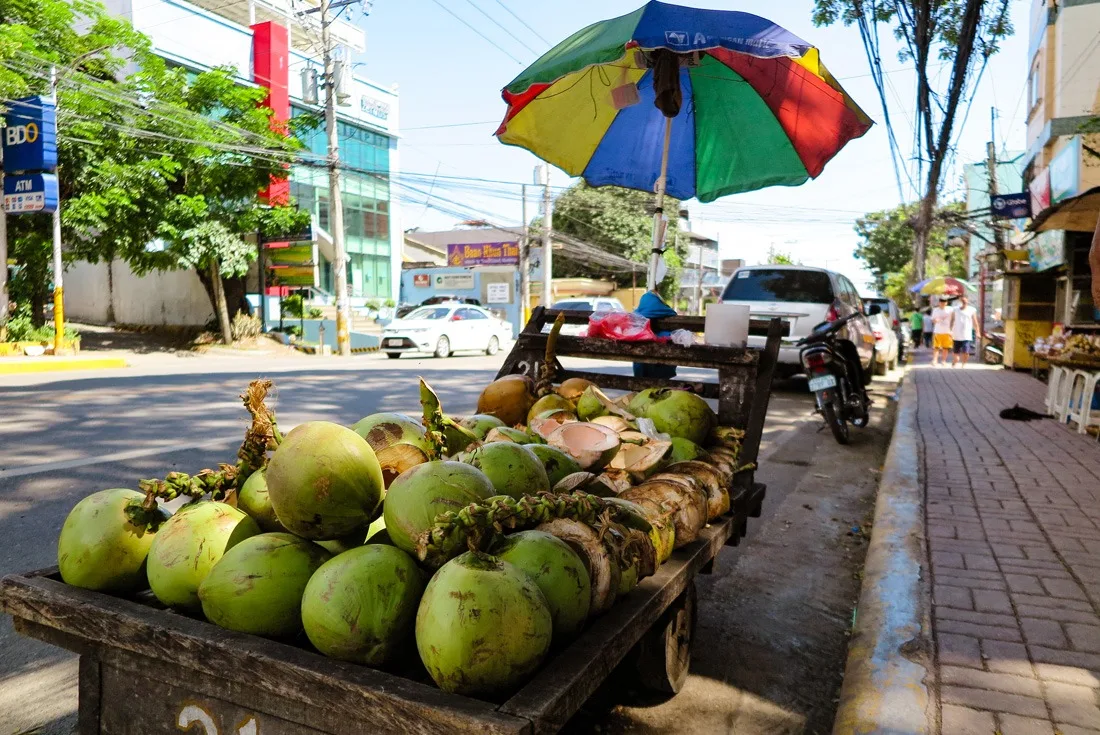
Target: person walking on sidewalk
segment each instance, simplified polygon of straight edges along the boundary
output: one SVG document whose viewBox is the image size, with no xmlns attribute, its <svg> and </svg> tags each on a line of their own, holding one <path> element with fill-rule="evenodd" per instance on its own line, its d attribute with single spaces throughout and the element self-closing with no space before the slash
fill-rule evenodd
<svg viewBox="0 0 1100 735">
<path fill-rule="evenodd" d="M 961 356 L 963 368 L 967 364 L 970 353 L 970 347 L 976 335 L 980 335 L 980 326 L 978 322 L 977 312 L 974 307 L 969 305 L 967 296 L 963 295 L 959 298 L 957 307 L 953 310 L 952 321 L 953 357 L 952 366 L 957 367 Z"/>
<path fill-rule="evenodd" d="M 922 341 L 923 315 L 919 310 L 912 313 L 909 320 L 911 331 L 911 340 L 914 350 L 920 348 Z"/>
<path fill-rule="evenodd" d="M 954 311 L 946 302 L 940 302 L 931 313 L 932 330 L 933 366 L 939 366 L 942 352 L 943 364 L 947 363 L 948 356 L 954 345 L 952 330 Z"/>
<path fill-rule="evenodd" d="M 922 313 L 922 327 L 923 343 L 925 348 L 930 348 L 932 345 L 932 340 L 933 324 L 931 316 L 932 308 L 928 306 Z"/>
</svg>

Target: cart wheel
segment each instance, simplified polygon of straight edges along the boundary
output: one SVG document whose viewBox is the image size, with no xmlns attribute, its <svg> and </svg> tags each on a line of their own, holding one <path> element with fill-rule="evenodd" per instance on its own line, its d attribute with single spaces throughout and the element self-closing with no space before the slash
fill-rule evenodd
<svg viewBox="0 0 1100 735">
<path fill-rule="evenodd" d="M 656 624 L 643 637 L 638 644 L 637 672 L 641 684 L 648 689 L 663 693 L 676 694 L 683 688 L 689 672 L 692 643 L 697 614 L 696 590 L 693 580 Z"/>
</svg>

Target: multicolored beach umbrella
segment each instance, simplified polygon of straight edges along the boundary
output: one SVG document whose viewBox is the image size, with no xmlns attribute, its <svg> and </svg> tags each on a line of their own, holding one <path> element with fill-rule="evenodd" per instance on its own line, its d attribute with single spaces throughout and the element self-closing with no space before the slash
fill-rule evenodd
<svg viewBox="0 0 1100 735">
<path fill-rule="evenodd" d="M 658 193 L 658 207 L 663 194 L 709 202 L 726 195 L 777 185 L 795 186 L 819 175 L 826 164 L 849 140 L 863 135 L 873 124 L 820 61 L 818 49 L 770 21 L 748 13 L 690 8 L 653 1 L 628 15 L 590 25 L 551 49 L 503 89 L 508 111 L 496 134 L 501 143 L 519 146 L 594 186 L 611 184 Z"/>
<path fill-rule="evenodd" d="M 978 290 L 976 286 L 967 281 L 949 276 L 940 276 L 924 280 L 912 287 L 911 292 L 923 295 L 936 295 L 952 297 L 962 296 L 966 290 L 973 292 Z"/>
</svg>

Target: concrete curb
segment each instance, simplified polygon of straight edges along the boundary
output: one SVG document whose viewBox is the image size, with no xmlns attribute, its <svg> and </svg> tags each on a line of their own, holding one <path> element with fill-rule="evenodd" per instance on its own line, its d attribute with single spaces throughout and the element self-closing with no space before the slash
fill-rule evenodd
<svg viewBox="0 0 1100 735">
<path fill-rule="evenodd" d="M 0 375 L 38 373 L 61 371 L 88 370 L 93 370 L 129 367 L 127 362 L 121 358 L 41 357 L 43 358 L 5 358 L 0 361 Z"/>
<path fill-rule="evenodd" d="M 833 735 L 873 733 L 929 733 L 929 692 L 927 683 L 931 646 L 927 582 L 923 577 L 925 568 L 925 543 L 924 512 L 919 470 L 919 452 L 915 386 L 907 379 L 902 386 L 895 426 L 877 496 L 872 537 L 865 562 L 864 576 Z"/>
</svg>

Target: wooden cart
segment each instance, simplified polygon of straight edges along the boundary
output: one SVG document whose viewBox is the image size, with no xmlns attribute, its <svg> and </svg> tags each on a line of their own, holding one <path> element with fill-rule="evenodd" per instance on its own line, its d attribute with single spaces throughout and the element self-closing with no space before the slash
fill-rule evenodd
<svg viewBox="0 0 1100 735">
<path fill-rule="evenodd" d="M 13 616 L 16 631 L 79 653 L 79 730 L 82 734 L 139 735 L 184 731 L 200 735 L 286 735 L 292 733 L 351 735 L 385 733 L 538 733 L 558 731 L 627 655 L 631 655 L 645 684 L 677 692 L 687 675 L 694 618 L 694 574 L 709 571 L 723 544 L 735 544 L 744 534 L 748 517 L 759 515 L 764 489 L 747 469 L 733 481 L 731 512 L 703 530 L 696 541 L 684 547 L 603 616 L 593 620 L 576 640 L 553 654 L 530 681 L 507 700 L 493 702 L 444 693 L 420 672 L 402 675 L 327 659 L 309 648 L 232 632 L 163 608 L 148 594 L 125 599 L 63 585 L 55 569 L 5 577 L 0 583 L 0 609 Z M 659 384 L 676 385 L 718 400 L 720 423 L 745 428 L 744 461 L 756 460 L 779 343 L 779 323 L 772 321 L 764 351 L 698 345 L 634 344 L 560 336 L 557 355 L 716 368 L 718 383 L 640 380 L 630 376 L 563 370 L 558 379 L 581 375 L 604 387 L 634 390 Z M 533 374 L 546 349 L 543 329 L 558 313 L 537 308 L 500 372 Z M 678 317 L 655 321 L 654 328 L 702 331 L 702 318 Z M 567 323 L 586 323 L 588 314 L 566 312 Z"/>
</svg>

